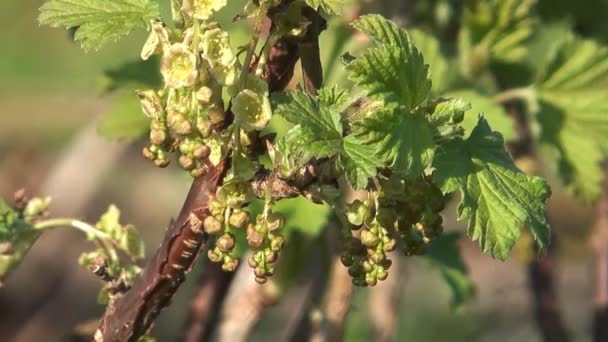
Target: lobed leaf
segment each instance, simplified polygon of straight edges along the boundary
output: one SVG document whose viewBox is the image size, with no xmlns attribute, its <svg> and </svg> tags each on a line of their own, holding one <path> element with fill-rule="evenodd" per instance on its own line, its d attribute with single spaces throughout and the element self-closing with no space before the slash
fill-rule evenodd
<svg viewBox="0 0 608 342">
<path fill-rule="evenodd" d="M 386 165 L 392 167 L 394 172 L 400 175 L 416 177 L 420 175 L 424 169 L 431 164 L 434 153 L 433 131 L 427 119 L 422 115 L 416 115 L 409 113 L 402 115 L 394 111 L 381 111 L 376 114 L 354 124 L 353 129 L 355 136 L 375 151 L 375 156 Z"/>
<path fill-rule="evenodd" d="M 535 22 L 532 15 L 536 0 L 473 0 L 464 8 L 461 29 L 459 35 L 459 45 L 461 60 L 461 65 L 464 73 L 470 77 L 474 77 L 478 71 L 488 65 L 491 61 L 514 62 L 520 61 L 527 52 L 527 47 L 524 45 L 534 32 Z"/>
<path fill-rule="evenodd" d="M 361 17 L 352 24 L 356 29 L 369 36 L 376 45 L 365 53 L 347 65 L 346 69 L 350 79 L 365 90 L 370 98 L 374 100 L 384 101 L 387 106 L 394 107 L 402 106 L 411 110 L 424 101 L 427 97 L 431 88 L 431 82 L 429 72 L 429 66 L 425 64 L 422 56 L 413 44 L 407 32 L 391 21 L 379 15 L 366 15 Z"/>
<path fill-rule="evenodd" d="M 448 193 L 460 188 L 462 193 L 462 199 L 458 209 L 459 219 L 469 219 L 468 231 L 471 238 L 479 241 L 482 251 L 502 260 L 506 259 L 515 242 L 521 234 L 522 229 L 529 229 L 542 251 L 549 242 L 550 230 L 544 214 L 544 206 L 551 192 L 545 181 L 540 178 L 526 175 L 517 169 L 504 147 L 504 141 L 500 133 L 492 131 L 486 120 L 481 116 L 478 124 L 467 140 L 457 139 L 445 144 L 439 149 L 434 163 L 435 171 L 433 176 L 444 192 Z"/>
<path fill-rule="evenodd" d="M 152 19 L 160 17 L 159 3 L 151 0 L 48 0 L 40 9 L 41 13 L 38 19 L 40 24 L 49 25 L 53 27 L 77 28 L 75 35 L 75 39 L 80 41 L 83 49 L 87 50 L 97 50 L 106 43 L 115 41 L 127 35 L 136 28 L 143 27 Z"/>
<path fill-rule="evenodd" d="M 608 105 L 605 100 L 606 94 L 603 87 L 608 83 L 608 48 L 595 41 L 578 39 L 573 36 L 568 36 L 552 50 L 537 78 L 536 85 L 538 104 L 537 120 L 541 128 L 540 141 L 554 151 L 553 156 L 556 162 L 558 174 L 566 186 L 583 201 L 588 202 L 596 200 L 599 195 L 603 178 L 600 166 L 601 162 L 608 152 Z"/>
</svg>

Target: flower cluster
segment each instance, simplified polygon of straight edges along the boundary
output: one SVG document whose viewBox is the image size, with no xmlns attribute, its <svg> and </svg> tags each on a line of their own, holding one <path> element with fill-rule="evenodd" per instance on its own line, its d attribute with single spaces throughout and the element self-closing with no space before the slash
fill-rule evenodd
<svg viewBox="0 0 608 342">
<path fill-rule="evenodd" d="M 396 242 L 390 235 L 389 230 L 378 221 L 378 210 L 374 214 L 370 205 L 370 200 L 363 202 L 356 200 L 349 205 L 346 212 L 346 216 L 350 225 L 350 229 L 356 230 L 360 230 L 359 238 L 355 237 L 348 231 L 344 231 L 344 238 L 347 243 L 343 249 L 341 260 L 344 265 L 348 267 L 349 274 L 353 277 L 353 284 L 360 286 L 374 286 L 377 282 L 387 278 L 391 263 L 386 254 L 394 250 Z"/>
<path fill-rule="evenodd" d="M 249 265 L 254 269 L 255 279 L 260 284 L 265 283 L 268 277 L 274 275 L 274 269 L 273 264 L 277 261 L 279 254 L 284 244 L 284 238 L 279 232 L 284 224 L 284 218 L 280 215 L 271 211 L 269 203 L 266 203 L 263 212 L 256 217 L 256 222 L 248 224 L 247 231 L 247 239 L 249 246 L 253 248 L 254 252 L 250 257 L 248 261 Z"/>
</svg>

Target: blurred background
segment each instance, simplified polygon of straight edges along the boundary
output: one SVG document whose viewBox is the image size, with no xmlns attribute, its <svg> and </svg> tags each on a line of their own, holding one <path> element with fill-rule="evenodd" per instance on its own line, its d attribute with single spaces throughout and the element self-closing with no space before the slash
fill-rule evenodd
<svg viewBox="0 0 608 342">
<path fill-rule="evenodd" d="M 85 53 L 71 40 L 68 32 L 39 26 L 36 19 L 43 0 L 2 0 L 0 4 L 1 31 L 0 66 L 0 195 L 8 197 L 17 189 L 26 188 L 30 194 L 54 196 L 54 204 L 51 208 L 53 216 L 73 216 L 94 222 L 112 202 L 122 209 L 123 221 L 135 224 L 142 233 L 150 256 L 159 244 L 169 220 L 180 208 L 190 182 L 189 177 L 175 168 L 156 169 L 140 156 L 144 140 L 132 143 L 105 140 L 97 135 L 99 120 L 105 114 L 113 110 L 119 93 L 105 94 L 102 90 L 107 83 L 103 72 L 137 58 L 146 33 L 141 31 L 98 52 Z M 540 341 L 540 336 L 534 322 L 524 253 L 517 249 L 508 262 L 500 262 L 480 253 L 478 245 L 463 238 L 462 245 L 464 258 L 476 287 L 476 298 L 457 311 L 450 310 L 450 291 L 438 273 L 416 258 L 404 258 L 401 266 L 399 314 L 397 340 L 402 341 Z M 104 308 L 95 301 L 100 281 L 77 265 L 78 254 L 91 248 L 77 231 L 55 230 L 42 236 L 23 263 L 11 276 L 0 292 L 0 341 L 59 341 L 79 323 L 99 316 Z M 592 258 L 588 240 L 594 208 L 579 205 L 561 190 L 557 180 L 549 179 L 554 191 L 548 209 L 553 228 L 559 233 L 556 282 L 560 308 L 573 341 L 589 341 L 593 311 Z M 608 8 L 604 1 L 580 1 L 573 7 L 566 1 L 540 0 L 539 9 L 546 23 L 570 21 L 581 31 L 602 39 L 608 36 L 607 21 L 587 20 L 591 15 L 587 9 Z M 352 5 L 346 13 L 382 12 L 401 17 L 403 23 L 415 22 L 419 18 L 434 18 L 458 1 L 425 1 L 386 0 Z M 199 269 L 194 269 L 175 298 L 172 306 L 161 314 L 153 334 L 161 341 L 178 339 L 187 313 L 187 304 L 194 292 Z M 370 314 L 365 303 L 370 289 L 356 289 L 354 302 L 347 321 L 345 341 L 372 341 L 367 323 Z M 272 340 L 283 325 L 290 300 L 269 309 L 251 338 L 257 341 Z M 464 230 L 464 226 L 449 215 L 446 219 L 447 230 Z M 245 27 L 232 32 L 235 45 L 247 39 Z M 339 33 L 331 31 L 324 34 L 322 44 L 332 44 Z M 239 6 L 239 1 L 229 0 L 230 5 Z M 455 213 L 453 205 L 445 211 Z M 344 44 L 344 50 L 356 43 Z"/>
</svg>

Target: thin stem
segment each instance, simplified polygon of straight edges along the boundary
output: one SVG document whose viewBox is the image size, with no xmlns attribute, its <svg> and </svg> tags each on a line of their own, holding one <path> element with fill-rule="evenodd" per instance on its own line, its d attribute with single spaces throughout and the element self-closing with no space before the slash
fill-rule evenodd
<svg viewBox="0 0 608 342">
<path fill-rule="evenodd" d="M 258 43 L 261 32 L 263 27 L 263 23 L 267 13 L 268 9 L 267 5 L 264 3 L 262 3 L 259 9 L 253 28 L 252 36 L 249 45 L 245 59 L 243 65 L 243 69 L 239 80 L 241 89 L 245 89 L 247 85 L 247 77 L 255 49 Z"/>
<path fill-rule="evenodd" d="M 508 89 L 497 94 L 493 97 L 493 101 L 499 103 L 504 103 L 516 100 L 526 102 L 532 98 L 534 94 L 534 89 L 530 86 L 526 87 Z"/>
<path fill-rule="evenodd" d="M 88 235 L 95 237 L 106 251 L 112 261 L 116 262 L 119 261 L 119 257 L 114 247 L 110 242 L 111 238 L 109 235 L 86 222 L 75 219 L 67 218 L 57 218 L 41 221 L 34 225 L 34 229 L 39 231 L 56 228 L 67 227 L 78 229 Z"/>
</svg>

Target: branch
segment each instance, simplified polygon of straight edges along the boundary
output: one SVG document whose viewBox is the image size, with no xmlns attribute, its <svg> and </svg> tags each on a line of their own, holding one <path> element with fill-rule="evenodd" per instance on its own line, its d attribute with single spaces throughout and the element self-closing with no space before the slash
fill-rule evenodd
<svg viewBox="0 0 608 342">
<path fill-rule="evenodd" d="M 225 300 L 221 315 L 221 321 L 217 329 L 217 335 L 215 339 L 220 342 L 243 341 L 249 340 L 251 332 L 262 316 L 265 310 L 276 302 L 281 295 L 273 279 L 262 285 L 257 283 L 251 273 L 251 269 L 245 265 L 238 270 L 233 283 Z M 242 257 L 248 260 L 252 254 L 251 251 Z"/>
<path fill-rule="evenodd" d="M 202 228 L 202 221 L 210 215 L 208 204 L 215 193 L 227 169 L 227 162 L 223 161 L 216 167 L 209 165 L 209 172 L 202 176 L 195 179 L 181 210 L 176 220 L 171 224 L 159 249 L 125 295 L 117 299 L 108 306 L 95 335 L 95 341 L 135 341 L 141 336 L 145 334 L 162 309 L 169 304 L 171 299 L 185 278 L 185 274 L 190 270 L 201 248 L 207 240 Z"/>
<path fill-rule="evenodd" d="M 594 259 L 595 267 L 595 293 L 594 302 L 595 310 L 593 328 L 593 339 L 598 342 L 608 340 L 608 165 L 604 165 L 604 184 L 602 196 L 596 207 L 596 213 L 594 227 L 591 237 L 591 243 L 595 255 Z"/>
<path fill-rule="evenodd" d="M 350 309 L 353 290 L 353 285 L 351 277 L 342 263 L 339 256 L 333 258 L 328 286 L 325 296 L 325 301 L 323 309 L 323 321 L 318 330 L 314 332 L 310 339 L 311 342 L 334 341 L 341 341 L 343 336 L 345 321 L 347 315 Z"/>
<path fill-rule="evenodd" d="M 568 334 L 564 326 L 562 319 L 555 287 L 555 270 L 556 266 L 555 257 L 555 233 L 552 231 L 552 241 L 549 245 L 547 255 L 538 258 L 534 258 L 528 265 L 530 290 L 533 300 L 536 322 L 545 341 L 557 342 L 568 341 Z M 508 149 L 515 160 L 531 159 L 536 160 L 536 154 L 533 136 L 527 117 L 521 105 L 511 102 L 506 105 L 508 111 L 515 121 L 517 137 L 516 141 L 507 144 Z M 529 173 L 534 170 L 523 170 L 524 172 Z"/>
<path fill-rule="evenodd" d="M 219 312 L 227 292 L 234 278 L 234 272 L 224 272 L 219 265 L 210 261 L 206 258 L 204 263 L 199 287 L 191 303 L 190 315 L 184 328 L 183 342 L 195 342 L 208 340 L 219 318 Z"/>
<path fill-rule="evenodd" d="M 304 7 L 302 13 L 311 23 L 308 28 L 307 32 L 303 39 L 299 45 L 299 53 L 301 61 L 304 85 L 306 92 L 312 95 L 316 95 L 317 91 L 321 88 L 323 81 L 323 71 L 320 57 L 319 38 L 320 33 L 326 29 L 326 21 L 313 9 L 309 7 Z"/>
</svg>

